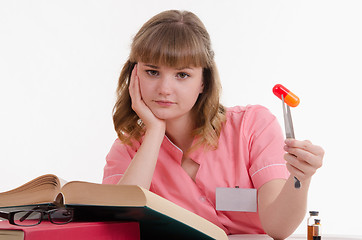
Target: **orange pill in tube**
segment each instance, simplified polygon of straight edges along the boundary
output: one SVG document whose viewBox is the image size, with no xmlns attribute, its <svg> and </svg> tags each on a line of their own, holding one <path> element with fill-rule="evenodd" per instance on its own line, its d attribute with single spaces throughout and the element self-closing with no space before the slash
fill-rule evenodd
<svg viewBox="0 0 362 240">
<path fill-rule="evenodd" d="M 282 94 L 284 98 L 284 102 L 291 107 L 295 107 L 299 105 L 300 101 L 300 99 L 292 92 L 280 84 L 276 84 L 273 88 L 273 92 L 278 98 L 282 99 Z"/>
</svg>

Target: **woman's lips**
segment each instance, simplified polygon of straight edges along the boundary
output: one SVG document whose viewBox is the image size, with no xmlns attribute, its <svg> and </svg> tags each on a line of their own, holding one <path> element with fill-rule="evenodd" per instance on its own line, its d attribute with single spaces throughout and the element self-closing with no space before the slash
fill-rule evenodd
<svg viewBox="0 0 362 240">
<path fill-rule="evenodd" d="M 160 100 L 157 100 L 155 101 L 158 105 L 163 106 L 165 107 L 170 106 L 176 103 L 173 102 Z"/>
</svg>

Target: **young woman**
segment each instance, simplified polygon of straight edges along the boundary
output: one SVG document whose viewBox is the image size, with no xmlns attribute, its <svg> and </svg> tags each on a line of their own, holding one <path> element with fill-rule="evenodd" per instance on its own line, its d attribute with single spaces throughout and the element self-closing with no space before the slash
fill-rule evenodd
<svg viewBox="0 0 362 240">
<path fill-rule="evenodd" d="M 200 20 L 193 13 L 184 11 L 165 11 L 155 16 L 145 23 L 134 38 L 129 59 L 125 64 L 120 75 L 117 92 L 118 98 L 114 108 L 113 120 L 118 137 L 107 156 L 107 161 L 104 171 L 103 184 L 132 184 L 141 186 L 209 220 L 225 230 L 226 234 L 265 233 L 276 239 L 284 239 L 294 231 L 304 218 L 306 210 L 308 188 L 313 174 L 322 165 L 323 149 L 309 142 L 290 139 L 284 140 L 281 129 L 275 117 L 266 108 L 256 105 L 243 107 L 239 106 L 227 108 L 220 104 L 219 97 L 221 88 L 208 33 Z M 216 191 L 218 187 L 234 189 L 257 189 L 257 212 L 226 211 L 216 210 Z M 294 175 L 301 181 L 302 187 L 298 190 L 294 186 Z"/>
</svg>

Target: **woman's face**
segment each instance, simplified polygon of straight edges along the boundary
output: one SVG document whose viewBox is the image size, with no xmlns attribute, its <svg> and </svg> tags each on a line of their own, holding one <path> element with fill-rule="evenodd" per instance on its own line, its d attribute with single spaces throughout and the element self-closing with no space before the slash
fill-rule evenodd
<svg viewBox="0 0 362 240">
<path fill-rule="evenodd" d="M 196 102 L 199 95 L 203 90 L 202 67 L 192 67 L 188 66 L 181 68 L 174 68 L 163 66 L 159 66 L 147 63 L 139 62 L 137 66 L 137 74 L 140 80 L 140 87 L 142 98 L 145 103 L 158 118 L 166 120 L 178 119 L 184 117 L 190 117 L 190 111 Z"/>
</svg>

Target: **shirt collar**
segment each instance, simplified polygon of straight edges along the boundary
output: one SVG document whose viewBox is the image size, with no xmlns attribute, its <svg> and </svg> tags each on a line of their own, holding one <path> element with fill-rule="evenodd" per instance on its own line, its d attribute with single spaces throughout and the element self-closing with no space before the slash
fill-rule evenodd
<svg viewBox="0 0 362 240">
<path fill-rule="evenodd" d="M 181 164 L 182 159 L 183 155 L 183 151 L 175 144 L 165 135 L 164 140 L 163 138 L 162 148 L 164 148 L 166 152 L 175 157 L 173 158 Z M 189 155 L 190 158 L 194 161 L 200 165 L 203 158 L 202 154 L 203 155 L 205 152 L 205 147 L 201 145 L 196 149 L 192 151 Z M 196 137 L 195 137 L 192 144 L 193 145 L 196 143 L 197 139 Z"/>
</svg>

